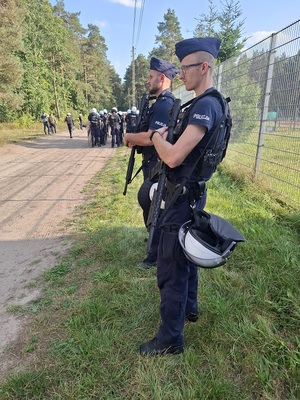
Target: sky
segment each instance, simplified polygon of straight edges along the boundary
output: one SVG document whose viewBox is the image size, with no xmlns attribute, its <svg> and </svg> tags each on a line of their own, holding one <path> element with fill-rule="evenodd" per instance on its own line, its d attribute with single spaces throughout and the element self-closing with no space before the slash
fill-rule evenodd
<svg viewBox="0 0 300 400">
<path fill-rule="evenodd" d="M 193 37 L 193 32 L 202 13 L 209 14 L 209 0 L 174 0 L 170 1 L 164 0 L 64 0 L 65 8 L 67 12 L 80 12 L 80 23 L 85 28 L 90 23 L 98 26 L 108 48 L 107 57 L 119 75 L 123 79 L 126 71 L 132 60 L 132 48 L 134 47 L 135 59 L 140 53 L 147 57 L 153 48 L 158 46 L 155 42 L 155 37 L 158 33 L 158 22 L 164 22 L 164 16 L 168 9 L 174 10 L 175 14 L 179 21 L 183 38 Z M 300 17 L 300 0 L 286 0 L 282 2 L 278 0 L 238 0 L 242 13 L 238 21 L 244 21 L 242 37 L 247 37 L 246 47 L 250 47 L 263 39 L 297 21 Z M 213 0 L 213 3 L 219 11 L 223 8 L 220 1 L 224 4 L 226 0 Z M 56 5 L 56 0 L 49 0 L 52 5 Z"/>
</svg>

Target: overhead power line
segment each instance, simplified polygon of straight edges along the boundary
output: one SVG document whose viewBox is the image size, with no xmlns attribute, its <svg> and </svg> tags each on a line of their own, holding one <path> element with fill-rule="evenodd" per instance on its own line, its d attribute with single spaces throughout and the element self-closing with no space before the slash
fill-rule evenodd
<svg viewBox="0 0 300 400">
<path fill-rule="evenodd" d="M 135 45 L 134 47 L 135 39 L 135 30 L 136 22 L 137 4 L 137 0 L 135 0 L 134 12 L 133 25 L 132 46 L 132 104 L 134 105 L 136 104 L 135 93 Z M 136 46 L 137 47 L 140 35 L 142 24 L 144 8 L 145 4 L 145 0 L 141 0 L 141 9 L 139 17 L 139 22 L 137 31 Z"/>
<path fill-rule="evenodd" d="M 143 17 L 145 2 L 145 0 L 142 0 L 141 6 L 141 10 L 140 12 L 138 28 L 136 42 L 136 46 L 135 46 L 137 49 L 139 40 L 141 30 Z"/>
</svg>

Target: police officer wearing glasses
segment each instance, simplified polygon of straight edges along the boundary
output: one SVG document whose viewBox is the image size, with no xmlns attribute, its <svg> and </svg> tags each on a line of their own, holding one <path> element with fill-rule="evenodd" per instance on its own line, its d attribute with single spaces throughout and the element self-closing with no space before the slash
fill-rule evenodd
<svg viewBox="0 0 300 400">
<path fill-rule="evenodd" d="M 187 259 L 179 242 L 178 231 L 185 222 L 192 219 L 193 212 L 190 204 L 195 204 L 203 210 L 207 195 L 202 196 L 195 189 L 198 181 L 207 181 L 214 171 L 203 172 L 200 160 L 186 184 L 187 191 L 182 193 L 166 213 L 160 225 L 161 233 L 158 252 L 157 275 L 157 281 L 160 294 L 160 306 L 161 324 L 154 338 L 140 346 L 140 354 L 144 356 L 152 355 L 178 354 L 184 352 L 184 329 L 185 321 L 196 322 L 198 317 L 198 305 L 197 301 L 198 283 L 197 266 Z M 207 144 L 223 114 L 221 101 L 213 95 L 209 95 L 209 91 L 214 91 L 213 84 L 213 72 L 221 41 L 217 38 L 190 38 L 177 43 L 175 47 L 175 52 L 181 63 L 180 78 L 188 91 L 193 90 L 197 96 L 182 117 L 181 130 L 178 134 L 176 142 L 172 144 L 166 141 L 167 128 L 160 128 L 148 135 L 148 144 L 154 146 L 160 158 L 169 168 L 165 200 L 167 208 L 168 201 L 172 195 L 172 188 L 179 184 L 184 177 L 187 166 L 193 165 Z M 196 99 L 204 93 L 208 93 L 204 97 Z"/>
</svg>

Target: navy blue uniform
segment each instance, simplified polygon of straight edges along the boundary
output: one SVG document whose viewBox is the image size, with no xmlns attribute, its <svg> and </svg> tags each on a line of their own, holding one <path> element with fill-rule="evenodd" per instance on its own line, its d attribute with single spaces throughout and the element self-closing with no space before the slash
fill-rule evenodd
<svg viewBox="0 0 300 400">
<path fill-rule="evenodd" d="M 167 89 L 160 94 L 150 108 L 147 121 L 147 129 L 155 130 L 168 125 L 169 111 L 172 106 L 175 99 L 172 93 Z M 142 168 L 144 179 L 145 180 L 148 178 L 151 170 L 157 163 L 158 159 L 157 153 L 154 146 L 143 146 L 145 147 L 140 147 L 143 158 L 143 168 Z"/>
<path fill-rule="evenodd" d="M 161 325 L 156 336 L 160 343 L 170 346 L 183 345 L 184 341 L 183 329 L 186 315 L 191 313 L 196 314 L 198 306 L 197 301 L 198 283 L 197 266 L 190 262 L 184 254 L 179 242 L 178 235 L 179 228 L 187 221 L 192 219 L 192 209 L 190 205 L 195 200 L 199 208 L 204 208 L 206 196 L 201 199 L 195 198 L 193 189 L 198 181 L 207 180 L 211 177 L 212 172 L 205 176 L 199 176 L 200 166 L 194 170 L 191 177 L 185 186 L 189 189 L 187 193 L 179 196 L 175 203 L 167 212 L 161 226 L 162 231 L 159 245 L 158 254 L 157 277 L 161 300 L 160 308 L 161 316 Z M 181 182 L 188 167 L 194 164 L 218 123 L 223 113 L 220 101 L 214 97 L 208 95 L 198 100 L 190 106 L 186 124 L 182 128 L 182 132 L 186 125 L 199 125 L 207 127 L 207 131 L 205 135 L 180 166 L 170 170 L 168 177 L 169 182 L 175 185 Z M 166 200 L 166 207 L 172 193 L 167 187 Z"/>
<path fill-rule="evenodd" d="M 128 113 L 125 118 L 126 126 L 126 133 L 134 132 L 136 131 L 137 123 L 137 114 L 133 112 Z"/>
<path fill-rule="evenodd" d="M 146 130 L 155 130 L 167 125 L 169 118 L 169 111 L 174 102 L 175 98 L 171 92 L 167 88 L 158 96 L 154 104 L 150 107 L 147 122 L 147 126 Z M 158 161 L 158 156 L 154 146 L 141 147 L 143 159 L 142 169 L 144 178 L 144 183 L 140 189 L 138 196 L 139 199 L 140 193 L 144 191 L 144 188 L 150 188 L 149 179 L 150 172 L 157 163 Z M 152 243 L 151 250 L 147 256 L 147 260 L 151 263 L 157 261 L 157 255 L 160 233 L 159 227 L 155 231 Z M 149 199 L 149 204 L 143 204 L 143 217 L 146 226 L 147 224 L 148 216 L 151 203 Z"/>
<path fill-rule="evenodd" d="M 111 138 L 112 136 L 111 143 L 111 144 L 112 149 L 115 145 L 116 144 L 118 148 L 120 145 L 120 124 L 121 120 L 117 112 L 113 112 L 110 116 L 109 118 L 109 122 L 111 129 Z"/>
<path fill-rule="evenodd" d="M 105 116 L 100 114 L 100 144 L 102 145 L 106 145 L 107 135 L 107 120 Z"/>
<path fill-rule="evenodd" d="M 70 137 L 71 139 L 72 137 L 72 133 L 74 126 L 74 121 L 71 115 L 67 115 L 65 119 L 65 121 L 67 124 L 68 129 Z"/>
<path fill-rule="evenodd" d="M 90 122 L 90 130 L 92 138 L 92 147 L 96 146 L 96 145 L 100 146 L 100 117 L 98 113 L 92 112 L 91 112 L 88 117 L 88 119 Z"/>
</svg>

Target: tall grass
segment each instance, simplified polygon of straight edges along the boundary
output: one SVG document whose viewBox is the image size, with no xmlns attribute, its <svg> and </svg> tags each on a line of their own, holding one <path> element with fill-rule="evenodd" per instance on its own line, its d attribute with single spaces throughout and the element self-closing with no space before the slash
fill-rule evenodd
<svg viewBox="0 0 300 400">
<path fill-rule="evenodd" d="M 159 357 L 141 357 L 138 352 L 139 344 L 154 337 L 159 324 L 159 294 L 156 284 L 156 269 L 140 270 L 136 264 L 144 257 L 146 233 L 136 198 L 141 176 L 129 186 L 126 198 L 122 195 L 128 151 L 120 147 L 113 159 L 97 174 L 86 190 L 92 194 L 90 203 L 81 208 L 81 212 L 73 222 L 79 229 L 72 250 L 53 268 L 45 273 L 43 279 L 45 290 L 42 298 L 23 311 L 36 316 L 29 335 L 22 345 L 25 370 L 9 375 L 0 388 L 0 399 L 76 399 L 197 400 L 300 399 L 299 381 L 300 343 L 299 333 L 300 301 L 299 262 L 300 256 L 299 233 L 299 215 L 275 202 L 269 195 L 240 181 L 233 181 L 226 171 L 219 170 L 209 184 L 207 210 L 226 218 L 244 234 L 248 240 L 237 248 L 226 265 L 214 270 L 199 269 L 199 302 L 201 314 L 198 323 L 187 323 L 185 327 L 185 351 L 182 355 Z M 16 349 L 7 349 L 14 354 Z"/>
</svg>

